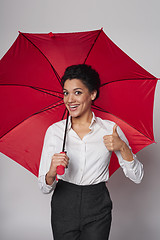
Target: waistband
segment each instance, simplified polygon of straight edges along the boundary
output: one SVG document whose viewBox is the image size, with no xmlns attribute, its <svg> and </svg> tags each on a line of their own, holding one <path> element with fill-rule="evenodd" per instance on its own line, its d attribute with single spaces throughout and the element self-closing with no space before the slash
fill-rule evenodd
<svg viewBox="0 0 160 240">
<path fill-rule="evenodd" d="M 57 188 L 58 186 L 67 190 L 78 191 L 84 191 L 88 192 L 97 191 L 95 192 L 100 191 L 106 189 L 107 189 L 106 184 L 105 182 L 101 182 L 97 184 L 87 185 L 79 185 L 68 182 L 61 180 L 59 180 L 57 184 Z"/>
</svg>

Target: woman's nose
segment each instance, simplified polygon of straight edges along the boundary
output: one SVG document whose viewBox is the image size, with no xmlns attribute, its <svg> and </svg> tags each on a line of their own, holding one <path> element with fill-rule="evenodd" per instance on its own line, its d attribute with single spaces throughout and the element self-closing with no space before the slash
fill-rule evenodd
<svg viewBox="0 0 160 240">
<path fill-rule="evenodd" d="M 68 100 L 69 104 L 70 102 L 74 102 L 74 98 L 73 94 L 69 94 L 68 96 Z"/>
</svg>

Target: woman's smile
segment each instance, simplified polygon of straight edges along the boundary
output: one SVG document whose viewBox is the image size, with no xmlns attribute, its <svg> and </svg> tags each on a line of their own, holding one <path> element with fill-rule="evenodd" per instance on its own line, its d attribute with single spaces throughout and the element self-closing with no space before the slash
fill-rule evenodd
<svg viewBox="0 0 160 240">
<path fill-rule="evenodd" d="M 80 104 L 76 105 L 68 105 L 70 111 L 76 111 L 79 105 Z"/>
</svg>

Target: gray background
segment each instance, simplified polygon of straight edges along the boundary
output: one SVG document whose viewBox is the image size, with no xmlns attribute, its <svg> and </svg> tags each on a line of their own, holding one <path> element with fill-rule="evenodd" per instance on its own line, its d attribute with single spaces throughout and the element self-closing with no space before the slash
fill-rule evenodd
<svg viewBox="0 0 160 240">
<path fill-rule="evenodd" d="M 123 50 L 143 67 L 157 77 L 160 77 L 160 71 L 159 67 L 160 59 L 160 25 L 159 14 L 160 4 L 159 0 L 99 0 L 39 0 L 0 0 L 0 58 L 5 54 L 18 35 L 18 30 L 24 32 L 64 32 L 81 31 L 97 29 L 103 27 L 107 35 Z M 160 83 L 158 83 L 156 91 L 154 114 L 154 127 L 155 137 L 157 144 L 152 144 L 137 154 L 144 165 L 145 171 L 145 175 L 141 184 L 137 185 L 125 178 L 120 168 L 109 180 L 108 185 L 114 205 L 112 226 L 110 240 L 159 240 L 160 234 L 160 215 L 159 208 L 160 198 L 159 183 L 160 179 L 159 175 L 160 165 L 160 129 L 159 122 L 160 116 L 158 103 L 160 100 Z M 39 190 L 36 177 L 13 161 L 1 154 L 0 155 L 0 240 L 29 240 L 27 239 L 51 240 L 52 238 L 50 223 L 50 195 L 43 195 Z"/>
</svg>

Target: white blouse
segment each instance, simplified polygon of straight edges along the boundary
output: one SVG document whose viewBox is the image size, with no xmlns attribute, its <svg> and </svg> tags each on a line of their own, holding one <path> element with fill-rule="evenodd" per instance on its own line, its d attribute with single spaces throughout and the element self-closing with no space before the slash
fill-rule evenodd
<svg viewBox="0 0 160 240">
<path fill-rule="evenodd" d="M 109 165 L 110 159 L 112 152 L 108 151 L 104 144 L 103 139 L 103 135 L 111 135 L 113 131 L 114 122 L 107 120 L 103 120 L 99 117 L 95 117 L 93 112 L 93 117 L 89 128 L 91 131 L 81 139 L 77 134 L 71 127 L 71 118 L 69 117 L 67 134 L 66 141 L 66 145 L 65 149 L 69 158 L 69 164 L 67 169 L 65 169 L 65 175 L 58 175 L 58 179 L 61 179 L 65 181 L 79 185 L 87 185 L 96 184 L 100 182 L 104 182 L 108 181 L 109 177 Z M 57 181 L 55 180 L 51 186 L 46 184 L 45 179 L 45 175 L 49 170 L 51 162 L 52 156 L 56 153 L 60 153 L 62 150 L 64 132 L 66 120 L 62 120 L 52 125 L 48 128 L 45 136 L 43 148 L 41 157 L 38 180 L 40 188 L 43 193 L 49 193 L 55 189 Z M 116 151 L 115 154 L 117 155 L 119 163 L 122 168 L 125 175 L 129 178 L 136 183 L 140 183 L 143 177 L 144 172 L 143 170 L 143 166 L 136 157 L 133 153 L 134 161 L 127 161 L 122 158 L 120 151 Z M 117 131 L 121 139 L 130 147 L 128 141 L 125 136 L 121 129 L 117 126 Z"/>
</svg>

